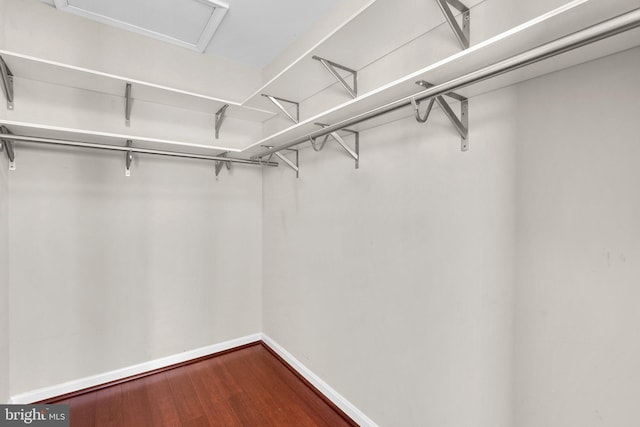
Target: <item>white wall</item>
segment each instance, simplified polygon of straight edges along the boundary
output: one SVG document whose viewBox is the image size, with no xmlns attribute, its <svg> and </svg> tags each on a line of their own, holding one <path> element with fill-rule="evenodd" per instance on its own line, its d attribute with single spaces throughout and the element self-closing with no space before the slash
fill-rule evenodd
<svg viewBox="0 0 640 427">
<path fill-rule="evenodd" d="M 264 280 L 264 332 L 271 336 L 381 426 L 511 426 L 512 291 L 514 276 L 514 121 L 510 119 L 516 102 L 513 89 L 473 99 L 471 118 L 471 152 L 460 153 L 460 141 L 440 111 L 433 111 L 433 120 L 426 127 L 409 118 L 361 133 L 361 169 L 356 171 L 350 158 L 331 147 L 318 154 L 308 149 L 301 152 L 301 176 L 298 180 L 286 169 L 264 171 Z"/>
<path fill-rule="evenodd" d="M 8 162 L 4 150 L 0 154 L 0 403 L 6 403 L 9 399 L 9 266 L 8 217 L 9 204 L 8 185 Z"/>
<path fill-rule="evenodd" d="M 353 162 L 334 145 L 317 154 L 309 149 L 301 151 L 301 176 L 298 180 L 286 169 L 264 171 L 263 330 L 381 426 L 512 426 L 513 283 L 515 279 L 515 122 L 513 115 L 517 102 L 514 90 L 508 89 L 471 100 L 471 152 L 460 153 L 460 139 L 437 107 L 427 125 L 419 125 L 406 109 L 405 118 L 361 133 L 361 169 L 353 170 Z M 427 35 L 406 44 L 359 71 L 359 87 L 365 92 L 460 50 L 445 23 Z M 507 22 L 520 23 L 512 3 L 484 2 L 474 8 L 473 38 L 476 42 L 494 35 Z M 344 93 L 332 87 L 304 101 L 300 109 L 308 115 L 344 101 Z M 283 123 L 277 117 L 265 123 L 266 132 L 278 129 Z"/>
<path fill-rule="evenodd" d="M 11 268 L 11 283 L 0 289 L 11 293 L 2 302 L 10 301 L 10 327 L 0 322 L 3 331 L 10 330 L 10 391 L 12 395 L 122 368 L 261 331 L 261 170 L 237 166 L 229 177 L 225 170 L 217 182 L 212 163 L 181 159 L 137 156 L 131 178 L 124 178 L 124 154 L 29 146 L 16 143 L 17 169 L 9 178 L 8 197 L 11 201 L 8 217 L 0 218 L 0 234 L 9 232 L 0 249 L 0 262 Z M 185 89 L 242 99 L 244 92 L 260 83 L 260 70 L 218 58 L 203 55 L 63 13 L 37 1 L 1 0 L 0 48 Z M 135 101 L 131 128 L 124 127 L 122 98 L 31 81 L 16 76 L 16 110 L 0 109 L 2 119 L 120 133 L 129 133 L 195 142 L 205 133 L 212 139 L 213 117 L 178 109 L 158 114 L 162 106 Z M 224 138 L 242 133 L 258 138 L 262 125 L 239 126 L 232 119 L 224 132 Z"/>
<path fill-rule="evenodd" d="M 29 146 L 16 144 L 18 169 L 11 174 L 9 184 L 10 208 L 11 326 L 11 395 L 124 367 L 258 332 L 261 328 L 261 171 L 255 167 L 236 167 L 230 176 L 224 170 L 217 181 L 215 177 L 213 163 L 194 160 L 137 156 L 131 178 L 124 177 L 124 154 Z"/>
<path fill-rule="evenodd" d="M 517 427 L 570 426 L 592 427 L 604 425 L 610 427 L 640 425 L 640 414 L 637 403 L 640 392 L 640 313 L 637 306 L 640 299 L 640 200 L 640 139 L 638 135 L 638 118 L 640 114 L 640 48 L 629 51 L 527 82 L 519 87 L 520 107 L 520 127 L 517 142 L 517 222 L 516 363 L 516 423 Z"/>
<path fill-rule="evenodd" d="M 471 99 L 471 153 L 459 154 L 457 140 L 444 120 L 424 128 L 409 118 L 362 133 L 362 168 L 354 172 L 351 161 L 337 149 L 318 154 L 308 149 L 301 152 L 301 177 L 298 181 L 285 169 L 264 171 L 263 329 L 267 333 L 380 425 L 518 426 L 597 425 L 624 426 L 640 422 L 633 398 L 640 393 L 638 297 L 640 196 L 637 191 L 639 148 L 636 121 L 640 108 L 639 49 Z M 561 2 L 547 1 L 544 7 L 519 3 L 503 14 L 510 23 L 542 13 Z M 364 87 L 374 78 L 385 80 L 385 58 L 360 71 Z M 304 111 L 321 110 L 333 101 L 329 89 L 303 102 Z M 390 54 L 400 69 L 411 44 Z M 487 22 L 474 20 L 473 29 L 483 36 L 490 33 Z M 487 18 L 498 4 L 489 1 L 476 8 Z M 279 128 L 276 119 L 265 123 L 267 131 Z"/>
<path fill-rule="evenodd" d="M 264 330 L 380 425 L 531 426 L 626 426 L 640 423 L 636 398 L 640 393 L 640 315 L 638 311 L 640 266 L 640 196 L 638 192 L 640 152 L 636 121 L 640 113 L 640 49 L 635 49 L 471 99 L 471 152 L 462 154 L 445 121 L 425 128 L 408 119 L 362 133 L 362 167 L 358 172 L 341 152 L 301 152 L 302 176 L 296 181 L 286 169 L 264 172 Z"/>
</svg>

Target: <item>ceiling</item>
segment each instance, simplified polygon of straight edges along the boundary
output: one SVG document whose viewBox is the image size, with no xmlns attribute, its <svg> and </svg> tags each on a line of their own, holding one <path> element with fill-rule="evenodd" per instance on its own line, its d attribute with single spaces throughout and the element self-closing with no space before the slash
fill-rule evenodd
<svg viewBox="0 0 640 427">
<path fill-rule="evenodd" d="M 222 56 L 262 68 L 269 63 L 315 23 L 339 4 L 341 0 L 227 0 L 229 10 L 206 52 Z"/>
<path fill-rule="evenodd" d="M 149 31 L 134 29 L 134 31 L 159 38 L 164 34 L 171 38 L 170 42 L 188 48 L 202 51 L 206 54 L 220 56 L 262 69 L 321 18 L 326 15 L 339 4 L 339 0 L 138 0 L 40 0 L 46 3 L 56 6 L 61 10 L 77 13 L 80 7 L 92 8 L 95 12 L 90 18 L 104 23 L 121 27 L 124 22 L 131 22 L 140 27 L 144 24 Z M 210 42 L 204 35 L 198 39 L 202 32 L 208 31 L 214 35 Z M 206 30 L 207 21 L 217 21 Z M 108 18 L 97 17 L 98 14 L 108 14 Z M 187 42 L 175 42 L 179 38 L 184 38 Z M 222 7 L 216 7 L 213 13 L 215 3 Z M 216 19 L 211 18 L 215 12 Z"/>
</svg>

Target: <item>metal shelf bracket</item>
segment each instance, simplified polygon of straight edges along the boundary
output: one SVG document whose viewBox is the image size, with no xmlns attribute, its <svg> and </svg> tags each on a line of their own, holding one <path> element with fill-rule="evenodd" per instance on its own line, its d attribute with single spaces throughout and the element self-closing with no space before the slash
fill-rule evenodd
<svg viewBox="0 0 640 427">
<path fill-rule="evenodd" d="M 294 137 L 272 149 L 262 151 L 251 156 L 249 160 L 256 160 L 270 155 L 275 152 L 306 143 L 311 139 L 315 139 L 336 131 L 365 122 L 372 119 L 412 105 L 411 100 L 418 101 L 429 100 L 438 96 L 445 95 L 451 96 L 452 92 L 530 65 L 543 61 L 588 45 L 640 27 L 640 9 L 635 9 L 615 17 L 604 20 L 598 23 L 512 56 L 499 60 L 481 68 L 471 71 L 414 94 L 401 97 L 389 102 L 341 119 L 323 129 L 318 129 Z M 463 116 L 461 120 L 463 124 L 467 121 L 468 108 L 463 108 Z M 345 109 L 340 108 L 333 112 L 342 111 L 346 114 Z"/>
<path fill-rule="evenodd" d="M 327 70 L 341 85 L 349 94 L 353 98 L 357 98 L 357 71 L 346 67 L 321 57 L 313 55 L 311 59 L 318 60 Z M 351 74 L 353 79 L 353 82 L 351 86 L 346 81 L 339 73 L 337 70 L 338 69 L 345 71 Z"/>
<path fill-rule="evenodd" d="M 270 100 L 279 110 L 293 122 L 296 124 L 299 123 L 299 103 L 292 101 L 265 94 L 260 94 Z M 296 111 L 295 117 L 289 113 L 286 109 L 282 104 L 282 102 L 289 103 L 287 104 L 295 105 Z"/>
<path fill-rule="evenodd" d="M 217 160 L 216 162 L 215 160 L 215 172 L 216 178 L 218 177 L 223 167 L 224 167 L 225 165 L 227 170 L 231 170 L 231 163 L 232 162 L 228 161 Z M 219 153 L 218 157 L 227 157 L 228 152 L 224 152 L 220 154 Z"/>
<path fill-rule="evenodd" d="M 128 177 L 131 175 L 131 166 L 133 159 L 133 151 L 130 150 L 126 152 L 125 157 L 125 176 Z M 133 145 L 133 141 L 131 140 L 127 140 L 127 147 L 132 147 Z"/>
<path fill-rule="evenodd" d="M 445 95 L 459 101 L 461 109 L 460 114 L 460 118 L 456 115 L 450 105 L 442 95 L 431 98 L 425 114 L 422 116 L 419 110 L 420 104 L 414 99 L 410 99 L 415 111 L 416 120 L 421 123 L 426 123 L 435 101 L 440 107 L 461 137 L 461 151 L 468 151 L 469 147 L 468 134 L 469 129 L 468 116 L 468 98 L 453 92 L 448 92 Z M 415 83 L 427 89 L 433 87 L 434 85 L 422 80 Z"/>
<path fill-rule="evenodd" d="M 132 84 L 130 83 L 126 83 L 125 94 L 125 124 L 126 126 L 130 126 L 130 122 L 132 106 Z"/>
<path fill-rule="evenodd" d="M 7 64 L 6 64 L 4 60 L 0 55 L 0 70 L 2 81 L 2 86 L 3 90 L 7 103 L 7 109 L 13 110 L 14 106 L 13 75 Z"/>
<path fill-rule="evenodd" d="M 0 138 L 0 151 L 4 150 L 6 154 L 9 161 L 9 170 L 12 171 L 16 170 L 15 156 L 14 147 L 14 142 L 12 139 Z M 5 135 L 11 135 L 11 133 L 3 124 L 0 128 L 0 134 Z"/>
<path fill-rule="evenodd" d="M 331 132 L 323 137 L 322 142 L 318 143 L 315 139 L 311 139 L 312 148 L 316 151 L 321 151 L 326 143 L 329 136 L 330 136 L 346 151 L 348 155 L 354 159 L 355 163 L 355 169 L 359 169 L 359 132 L 345 128 L 340 130 L 354 135 L 355 143 L 354 149 L 352 149 L 338 133 L 337 131 Z M 315 124 L 324 128 L 328 126 L 327 124 L 321 123 L 316 122 Z"/>
<path fill-rule="evenodd" d="M 285 155 L 280 152 L 272 153 L 277 157 L 286 165 L 291 169 L 296 172 L 296 178 L 299 178 L 299 150 L 295 149 L 287 149 L 286 151 L 295 153 L 295 161 L 288 159 Z M 273 146 L 267 145 L 262 146 L 268 149 L 274 148 Z M 268 162 L 270 161 L 272 156 L 269 156 Z"/>
<path fill-rule="evenodd" d="M 219 132 L 223 122 L 225 118 L 227 108 L 229 107 L 229 104 L 224 104 L 215 114 L 215 138 L 219 140 Z"/>
<path fill-rule="evenodd" d="M 463 50 L 469 48 L 470 44 L 470 9 L 458 0 L 436 0 L 441 10 Z M 450 7 L 450 6 L 458 10 L 462 15 L 462 28 L 458 23 Z"/>
</svg>

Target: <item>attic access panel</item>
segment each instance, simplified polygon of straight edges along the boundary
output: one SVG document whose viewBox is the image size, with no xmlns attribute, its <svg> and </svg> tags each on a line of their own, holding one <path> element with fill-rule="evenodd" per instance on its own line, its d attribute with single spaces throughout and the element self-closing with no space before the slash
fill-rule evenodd
<svg viewBox="0 0 640 427">
<path fill-rule="evenodd" d="M 68 12 L 106 24 L 148 36 L 183 47 L 201 52 L 205 50 L 229 8 L 228 4 L 215 0 L 174 0 L 168 1 L 144 0 L 54 0 L 56 8 L 62 11 Z"/>
</svg>

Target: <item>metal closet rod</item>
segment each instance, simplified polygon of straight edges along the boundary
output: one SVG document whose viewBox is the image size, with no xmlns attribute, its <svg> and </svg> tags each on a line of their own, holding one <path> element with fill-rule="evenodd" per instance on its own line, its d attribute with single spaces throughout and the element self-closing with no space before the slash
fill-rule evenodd
<svg viewBox="0 0 640 427">
<path fill-rule="evenodd" d="M 560 54 L 621 33 L 640 26 L 640 7 L 626 13 L 578 31 L 549 42 L 488 66 L 450 80 L 419 92 L 413 95 L 405 97 L 312 132 L 286 143 L 264 151 L 251 157 L 251 159 L 258 159 L 342 129 L 411 105 L 411 100 L 422 101 L 427 100 L 471 85 L 555 56 Z"/>
<path fill-rule="evenodd" d="M 277 162 L 254 160 L 230 157 L 202 155 L 191 153 L 168 151 L 122 146 L 116 146 L 104 144 L 65 140 L 9 134 L 0 134 L 1 139 L 24 142 L 32 143 L 79 147 L 113 151 L 130 152 L 173 157 L 188 158 L 213 161 L 220 161 L 245 164 L 275 167 L 279 166 Z"/>
</svg>

